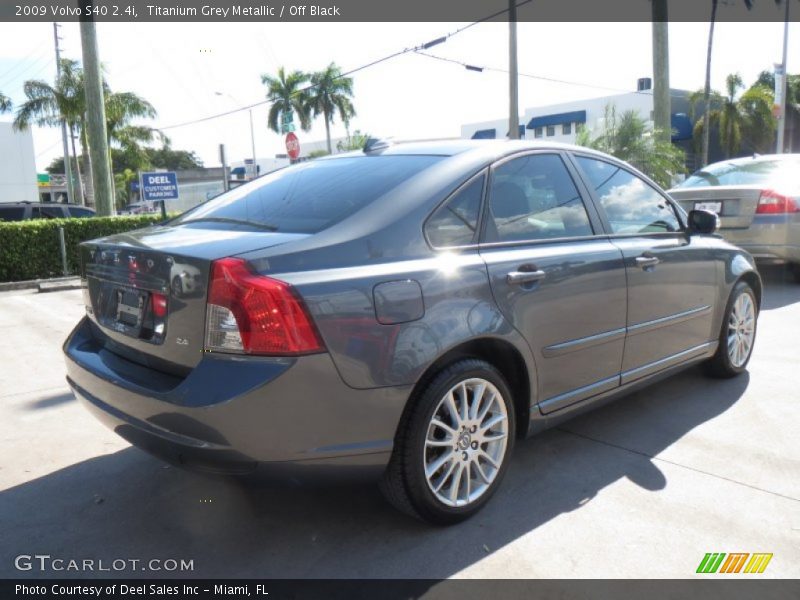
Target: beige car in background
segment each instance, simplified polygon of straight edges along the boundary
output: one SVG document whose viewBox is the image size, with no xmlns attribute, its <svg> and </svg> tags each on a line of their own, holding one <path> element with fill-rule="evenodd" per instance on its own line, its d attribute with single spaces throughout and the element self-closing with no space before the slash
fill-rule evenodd
<svg viewBox="0 0 800 600">
<path fill-rule="evenodd" d="M 800 154 L 757 156 L 727 160 L 712 164 L 694 173 L 668 193 L 687 210 L 704 209 L 717 213 L 721 222 L 720 234 L 727 240 L 747 250 L 760 262 L 788 263 L 800 283 Z"/>
</svg>

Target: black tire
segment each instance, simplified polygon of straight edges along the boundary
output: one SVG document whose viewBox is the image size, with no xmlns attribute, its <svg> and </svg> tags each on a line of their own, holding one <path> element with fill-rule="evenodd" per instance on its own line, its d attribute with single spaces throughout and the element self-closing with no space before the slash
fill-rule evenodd
<svg viewBox="0 0 800 600">
<path fill-rule="evenodd" d="M 790 263 L 789 268 L 790 272 L 793 278 L 796 283 L 800 284 L 800 263 Z"/>
<path fill-rule="evenodd" d="M 449 366 L 434 376 L 414 398 L 399 426 L 391 459 L 380 484 L 381 490 L 388 501 L 398 510 L 436 525 L 449 525 L 465 520 L 480 510 L 496 491 L 505 473 L 513 450 L 516 427 L 514 405 L 511 392 L 501 373 L 489 363 L 476 359 L 464 359 Z M 457 479 L 461 482 L 465 471 L 467 479 L 456 485 L 456 499 L 463 488 L 466 504 L 459 506 L 449 506 L 438 498 L 425 474 L 425 462 L 430 452 L 439 451 L 426 446 L 426 440 L 435 426 L 431 422 L 436 412 L 445 410 L 443 400 L 449 391 L 461 383 L 480 378 L 491 384 L 500 395 L 495 406 L 500 410 L 500 402 L 505 410 L 505 443 L 498 469 L 488 463 L 482 465 L 489 469 L 491 482 L 476 480 L 476 484 L 484 486 L 478 497 L 469 502 L 469 483 L 473 472 L 477 475 L 480 464 L 474 466 L 467 458 L 467 453 L 471 457 L 481 453 L 485 445 L 497 442 L 472 441 L 466 430 L 458 437 L 452 437 L 455 446 L 441 449 L 442 454 L 463 455 L 464 466 L 459 466 L 457 459 L 452 460 L 454 469 L 450 479 L 442 473 L 440 481 L 448 480 L 452 491 L 456 471 L 461 468 Z M 479 423 L 485 426 L 491 419 L 486 419 L 491 413 L 497 417 L 503 412 L 493 410 Z M 477 397 L 476 387 L 472 387 L 467 396 Z M 482 408 L 489 399 L 477 404 Z M 448 460 L 441 468 L 447 471 Z M 498 396 L 483 395 L 484 399 Z M 467 448 L 459 446 L 466 441 Z M 489 434 L 498 434 L 490 429 Z"/>
<path fill-rule="evenodd" d="M 755 342 L 757 330 L 758 305 L 755 294 L 751 286 L 746 281 L 739 281 L 734 287 L 727 303 L 720 330 L 718 348 L 715 354 L 707 363 L 707 371 L 709 375 L 719 378 L 732 378 L 744 372 L 750 359 Z M 743 362 L 736 364 L 732 361 L 728 348 L 729 325 L 733 308 L 739 298 L 744 294 L 749 295 L 754 310 L 753 333 L 752 343 Z"/>
<path fill-rule="evenodd" d="M 177 275 L 175 275 L 172 280 L 171 285 L 173 295 L 179 298 L 183 296 L 183 286 L 180 277 Z"/>
</svg>

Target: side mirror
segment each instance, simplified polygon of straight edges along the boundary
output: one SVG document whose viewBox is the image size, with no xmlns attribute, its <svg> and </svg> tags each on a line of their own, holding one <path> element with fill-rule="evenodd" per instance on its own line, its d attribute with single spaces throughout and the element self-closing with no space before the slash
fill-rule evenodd
<svg viewBox="0 0 800 600">
<path fill-rule="evenodd" d="M 688 227 L 690 233 L 709 234 L 715 233 L 720 228 L 720 219 L 716 213 L 706 210 L 691 210 L 688 214 Z"/>
</svg>

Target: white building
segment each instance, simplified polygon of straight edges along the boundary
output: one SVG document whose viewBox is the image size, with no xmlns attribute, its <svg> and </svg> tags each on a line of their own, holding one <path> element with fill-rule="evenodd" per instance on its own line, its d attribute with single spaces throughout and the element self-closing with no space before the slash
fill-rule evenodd
<svg viewBox="0 0 800 600">
<path fill-rule="evenodd" d="M 37 175 L 32 133 L 30 129 L 21 132 L 13 130 L 11 122 L 0 122 L 0 203 L 28 201 L 36 203 L 39 199 L 37 184 Z"/>
<path fill-rule="evenodd" d="M 546 140 L 563 143 L 575 143 L 578 127 L 587 127 L 591 132 L 602 128 L 606 115 L 606 107 L 613 105 L 618 115 L 629 110 L 635 110 L 652 128 L 653 116 L 653 95 L 646 82 L 640 82 L 641 91 L 614 95 L 551 105 L 527 108 L 520 119 L 520 137 L 530 140 Z M 670 90 L 672 111 L 673 142 L 685 142 L 691 139 L 692 126 L 687 114 L 689 110 L 688 92 L 681 90 Z M 472 139 L 491 139 L 508 137 L 508 118 L 461 125 L 461 137 Z"/>
</svg>

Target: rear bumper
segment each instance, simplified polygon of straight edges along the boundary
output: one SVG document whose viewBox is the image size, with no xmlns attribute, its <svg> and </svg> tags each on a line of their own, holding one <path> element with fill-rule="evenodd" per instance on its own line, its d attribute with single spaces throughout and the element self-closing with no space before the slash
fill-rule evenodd
<svg viewBox="0 0 800 600">
<path fill-rule="evenodd" d="M 758 260 L 783 261 L 800 263 L 800 214 L 789 214 L 787 215 L 755 215 L 750 227 L 744 228 L 721 229 L 719 233 L 728 241 L 746 250 Z"/>
<path fill-rule="evenodd" d="M 187 377 L 178 379 L 108 353 L 95 334 L 95 326 L 84 318 L 64 344 L 68 382 L 77 397 L 98 419 L 132 444 L 170 462 L 202 470 L 233 473 L 260 471 L 294 477 L 304 474 L 378 474 L 390 457 L 394 434 L 410 388 L 399 387 L 358 390 L 345 386 L 327 353 L 295 358 L 260 358 L 207 354 Z"/>
</svg>

